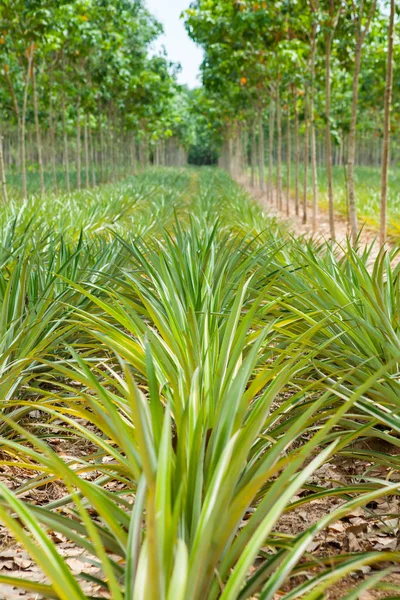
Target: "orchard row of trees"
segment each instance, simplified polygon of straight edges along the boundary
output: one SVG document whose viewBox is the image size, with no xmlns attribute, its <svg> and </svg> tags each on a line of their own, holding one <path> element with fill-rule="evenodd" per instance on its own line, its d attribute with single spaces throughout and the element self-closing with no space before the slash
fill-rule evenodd
<svg viewBox="0 0 400 600">
<path fill-rule="evenodd" d="M 399 33 L 395 17 L 395 0 L 390 0 L 386 5 L 376 0 L 281 0 L 274 2 L 247 0 L 194 0 L 185 14 L 186 26 L 191 37 L 204 48 L 205 56 L 202 69 L 204 88 L 198 94 L 198 104 L 211 129 L 218 133 L 222 145 L 221 164 L 237 177 L 250 163 L 252 183 L 258 178 L 258 184 L 263 191 L 267 179 L 269 200 L 289 212 L 291 188 L 290 181 L 294 179 L 295 210 L 307 220 L 307 177 L 310 169 L 312 177 L 312 224 L 315 232 L 318 225 L 318 164 L 323 163 L 327 172 L 330 228 L 331 238 L 335 238 L 333 163 L 346 166 L 348 210 L 352 239 L 356 241 L 359 230 L 355 187 L 355 163 L 378 164 L 382 167 L 381 242 L 386 239 L 386 207 L 388 172 L 390 161 L 390 134 L 398 129 L 400 114 L 400 70 L 399 66 L 400 46 L 394 43 Z M 283 161 L 286 165 L 287 191 L 283 189 Z M 398 147 L 399 139 L 393 134 L 392 143 Z M 305 174 L 300 182 L 300 171 Z"/>
<path fill-rule="evenodd" d="M 151 45 L 160 33 L 161 27 L 149 13 L 141 1 L 118 0 L 2 0 L 0 8 L 0 168 L 3 196 L 7 201 L 7 175 L 19 174 L 23 198 L 28 196 L 27 170 L 34 169 L 39 173 L 41 194 L 49 188 L 57 190 L 61 179 L 67 191 L 117 178 L 121 173 L 148 165 L 150 159 L 157 164 L 185 164 L 186 156 L 180 140 L 185 138 L 185 125 L 182 115 L 186 101 L 176 84 L 175 69 L 164 56 L 150 53 Z"/>
</svg>

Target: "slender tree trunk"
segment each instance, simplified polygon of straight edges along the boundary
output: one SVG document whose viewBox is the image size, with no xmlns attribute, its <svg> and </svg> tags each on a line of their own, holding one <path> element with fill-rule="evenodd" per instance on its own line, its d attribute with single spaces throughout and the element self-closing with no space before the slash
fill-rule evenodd
<svg viewBox="0 0 400 600">
<path fill-rule="evenodd" d="M 228 135 L 227 144 L 227 169 L 229 174 L 233 177 L 233 149 L 232 132 L 230 131 Z M 149 154 L 147 150 L 147 157 L 148 155 Z"/>
<path fill-rule="evenodd" d="M 62 117 L 63 131 L 64 153 L 64 165 L 65 169 L 66 185 L 67 193 L 70 193 L 71 188 L 70 185 L 69 160 L 68 137 L 67 131 L 66 116 L 65 95 L 63 90 L 62 95 Z"/>
<path fill-rule="evenodd" d="M 299 118 L 297 96 L 297 89 L 295 90 L 294 107 L 295 112 L 294 127 L 295 156 L 295 209 L 296 215 L 299 215 L 300 194 L 299 191 L 299 171 L 300 155 L 299 132 Z"/>
<path fill-rule="evenodd" d="M 389 35 L 388 40 L 388 49 L 387 68 L 384 113 L 384 133 L 382 157 L 382 174 L 381 197 L 380 243 L 383 245 L 386 241 L 387 229 L 387 201 L 388 179 L 388 172 L 390 157 L 390 138 L 391 116 L 392 95 L 393 81 L 393 57 L 394 35 L 395 0 L 391 0 L 390 5 Z"/>
<path fill-rule="evenodd" d="M 353 79 L 352 100 L 352 105 L 350 127 L 348 139 L 347 179 L 348 187 L 349 217 L 352 242 L 355 244 L 358 236 L 358 223 L 355 196 L 355 184 L 354 171 L 355 163 L 356 141 L 357 108 L 358 102 L 358 95 L 359 77 L 361 65 L 361 46 L 357 43 L 355 62 L 355 67 Z"/>
<path fill-rule="evenodd" d="M 13 107 L 16 116 L 17 122 L 17 146 L 15 158 L 15 163 L 16 169 L 18 172 L 21 168 L 22 160 L 22 148 L 21 133 L 22 129 L 21 114 L 20 109 L 14 87 L 10 76 L 9 71 L 8 65 L 3 65 L 3 72 L 9 89 Z M 24 193 L 24 185 L 23 187 L 23 195 Z"/>
<path fill-rule="evenodd" d="M 34 65 L 32 71 L 33 100 L 34 106 L 34 115 L 35 125 L 36 139 L 38 159 L 41 195 L 43 196 L 45 194 L 44 171 L 43 163 L 42 146 L 40 127 L 39 119 L 38 106 L 38 101 L 36 81 L 36 75 Z"/>
<path fill-rule="evenodd" d="M 157 142 L 154 147 L 153 162 L 154 166 L 158 166 L 159 164 L 159 145 Z"/>
<path fill-rule="evenodd" d="M 132 132 L 130 145 L 131 147 L 130 152 L 131 156 L 132 172 L 133 175 L 137 174 L 136 173 L 136 142 L 134 134 Z"/>
<path fill-rule="evenodd" d="M 53 189 L 54 193 L 58 193 L 57 178 L 57 167 L 56 162 L 57 158 L 56 143 L 56 126 L 54 118 L 53 107 L 53 102 L 52 97 L 50 92 L 49 118 L 50 147 L 51 157 L 52 176 L 53 182 Z"/>
<path fill-rule="evenodd" d="M 255 189 L 256 179 L 256 164 L 257 160 L 256 155 L 257 155 L 256 136 L 256 121 L 254 118 L 251 125 L 251 186 Z"/>
<path fill-rule="evenodd" d="M 290 102 L 290 98 L 288 98 L 287 109 L 287 185 L 286 208 L 286 213 L 288 217 L 290 214 L 290 207 L 291 185 L 291 158 L 292 160 L 291 151 L 291 121 Z"/>
<path fill-rule="evenodd" d="M 259 124 L 259 157 L 260 189 L 263 194 L 265 187 L 265 152 L 264 139 L 263 116 L 263 112 L 260 107 L 258 116 Z"/>
<path fill-rule="evenodd" d="M 28 64 L 25 84 L 23 101 L 23 105 L 21 119 L 21 157 L 22 179 L 22 187 L 23 199 L 26 200 L 28 196 L 27 191 L 27 181 L 26 158 L 26 141 L 25 137 L 26 119 L 27 105 L 29 85 L 32 72 L 32 68 L 34 53 L 34 46 L 32 43 L 28 56 Z"/>
<path fill-rule="evenodd" d="M 116 117 L 114 112 L 112 122 L 112 137 L 111 141 L 112 149 L 112 177 L 113 181 L 117 181 L 117 160 L 116 153 L 117 149 L 116 140 L 117 133 L 116 122 Z M 147 152 L 147 161 L 148 159 L 148 150 Z"/>
<path fill-rule="evenodd" d="M 273 163 L 274 141 L 275 113 L 275 103 L 272 94 L 270 100 L 269 123 L 269 162 L 268 185 L 268 198 L 271 205 L 273 204 L 273 192 L 274 188 L 273 181 Z"/>
<path fill-rule="evenodd" d="M 145 150 L 144 145 L 144 134 L 142 129 L 139 142 L 139 157 L 140 169 L 141 173 L 144 170 L 145 166 L 145 158 L 144 154 Z"/>
<path fill-rule="evenodd" d="M 317 230 L 318 210 L 318 194 L 317 171 L 316 135 L 315 126 L 315 110 L 314 106 L 315 86 L 315 73 L 316 51 L 317 24 L 314 20 L 312 27 L 312 41 L 311 64 L 311 86 L 309 108 L 310 106 L 310 126 L 311 148 L 312 185 L 312 230 L 315 234 Z"/>
<path fill-rule="evenodd" d="M 344 150 L 345 138 L 344 131 L 342 130 L 340 139 L 339 158 L 339 166 L 344 166 Z"/>
<path fill-rule="evenodd" d="M 352 243 L 356 245 L 358 237 L 358 224 L 355 194 L 355 179 L 354 174 L 356 147 L 356 136 L 357 114 L 359 87 L 359 78 L 360 74 L 363 44 L 366 35 L 368 31 L 371 20 L 376 8 L 376 0 L 374 0 L 371 7 L 367 22 L 362 30 L 362 24 L 361 24 L 363 13 L 359 10 L 356 17 L 357 23 L 356 43 L 355 54 L 355 63 L 353 76 L 352 97 L 352 104 L 350 126 L 348 141 L 348 170 L 347 177 L 349 210 L 349 215 Z"/>
<path fill-rule="evenodd" d="M 277 127 L 277 160 L 276 169 L 277 191 L 277 205 L 280 211 L 282 208 L 282 126 L 281 111 L 280 88 L 279 81 L 278 81 L 276 90 L 276 105 Z"/>
<path fill-rule="evenodd" d="M 81 122 L 80 120 L 81 116 L 81 112 L 80 101 L 78 101 L 77 114 L 77 129 L 76 152 L 76 157 L 77 179 L 77 189 L 81 191 Z"/>
<path fill-rule="evenodd" d="M 85 182 L 86 188 L 90 188 L 90 176 L 89 153 L 89 147 L 88 124 L 88 117 L 85 111 L 84 120 L 84 143 L 85 165 Z"/>
<path fill-rule="evenodd" d="M 98 112 L 99 116 L 99 126 L 100 148 L 100 179 L 101 183 L 105 183 L 105 167 L 104 144 L 103 123 L 101 109 L 99 104 Z"/>
<path fill-rule="evenodd" d="M 92 129 L 89 122 L 89 139 L 90 155 L 92 171 L 92 184 L 94 188 L 96 186 L 96 182 L 95 161 L 95 150 Z"/>
<path fill-rule="evenodd" d="M 333 34 L 330 32 L 326 35 L 325 48 L 325 102 L 326 130 L 326 162 L 328 186 L 329 219 L 330 232 L 330 236 L 333 241 L 335 238 L 334 204 L 333 189 L 332 149 L 331 120 L 330 110 L 331 106 L 331 51 Z"/>
<path fill-rule="evenodd" d="M 303 202 L 303 224 L 307 223 L 307 202 L 308 180 L 308 171 L 309 153 L 308 138 L 309 134 L 308 113 L 308 92 L 306 87 L 304 103 L 305 103 L 305 126 L 304 149 L 304 179 Z"/>
<path fill-rule="evenodd" d="M 3 199 L 5 204 L 9 203 L 8 202 L 8 198 L 6 180 L 3 151 L 3 137 L 0 133 L 0 174 L 2 190 Z"/>
<path fill-rule="evenodd" d="M 242 179 L 244 183 L 248 184 L 248 156 L 249 134 L 248 129 L 249 128 L 245 127 L 243 132 L 240 137 L 239 147 L 240 149 L 240 161 L 239 165 L 240 173 Z"/>
</svg>

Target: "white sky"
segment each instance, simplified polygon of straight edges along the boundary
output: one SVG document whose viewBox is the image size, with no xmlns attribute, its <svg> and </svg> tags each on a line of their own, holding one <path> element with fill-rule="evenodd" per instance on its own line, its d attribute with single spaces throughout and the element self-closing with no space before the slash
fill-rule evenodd
<svg viewBox="0 0 400 600">
<path fill-rule="evenodd" d="M 189 8 L 190 0 L 145 0 L 149 10 L 163 25 L 165 33 L 157 43 L 157 47 L 165 45 L 169 59 L 182 65 L 182 70 L 179 76 L 179 83 L 188 85 L 191 88 L 198 87 L 201 81 L 198 80 L 199 68 L 203 58 L 202 51 L 189 37 L 186 32 L 183 22 L 180 18 L 181 13 L 186 9 Z"/>
</svg>

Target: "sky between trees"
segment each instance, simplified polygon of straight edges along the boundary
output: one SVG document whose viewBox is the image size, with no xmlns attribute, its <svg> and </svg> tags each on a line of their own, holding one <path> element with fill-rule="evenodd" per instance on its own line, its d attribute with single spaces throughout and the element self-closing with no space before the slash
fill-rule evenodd
<svg viewBox="0 0 400 600">
<path fill-rule="evenodd" d="M 165 34 L 157 41 L 156 46 L 158 49 L 163 44 L 166 48 L 168 56 L 171 60 L 180 64 L 182 68 L 178 78 L 180 83 L 187 85 L 191 88 L 197 87 L 201 84 L 198 78 L 203 55 L 202 51 L 189 37 L 185 29 L 183 20 L 180 17 L 181 13 L 189 7 L 189 0 L 146 0 L 146 3 L 151 13 L 155 15 L 159 21 L 163 24 Z"/>
</svg>

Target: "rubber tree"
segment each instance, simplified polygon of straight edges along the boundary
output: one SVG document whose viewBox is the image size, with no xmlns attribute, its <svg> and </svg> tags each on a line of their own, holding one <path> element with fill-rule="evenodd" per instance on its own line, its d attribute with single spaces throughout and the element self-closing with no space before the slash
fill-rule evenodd
<svg viewBox="0 0 400 600">
<path fill-rule="evenodd" d="M 322 25 L 324 40 L 325 64 L 325 117 L 326 125 L 325 134 L 326 156 L 326 162 L 328 193 L 329 226 L 331 239 L 335 239 L 334 193 L 333 180 L 332 134 L 331 103 L 332 73 L 332 66 L 331 62 L 332 50 L 332 45 L 339 21 L 344 9 L 343 0 L 322 0 L 323 13 L 322 14 Z"/>
<path fill-rule="evenodd" d="M 372 19 L 376 11 L 377 0 L 360 0 L 360 2 L 350 1 L 347 6 L 347 17 L 351 19 L 353 25 L 354 47 L 354 61 L 352 91 L 351 113 L 350 124 L 348 139 L 347 184 L 350 228 L 352 243 L 355 245 L 358 239 L 358 222 L 355 191 L 355 174 L 356 140 L 358 108 L 359 83 L 361 68 L 364 43 L 370 27 Z"/>
<path fill-rule="evenodd" d="M 390 146 L 391 116 L 392 95 L 393 85 L 393 58 L 394 38 L 395 6 L 395 0 L 390 0 L 390 12 L 388 34 L 387 68 L 386 79 L 386 85 L 384 105 L 384 135 L 383 142 L 382 165 L 381 203 L 380 226 L 380 242 L 383 246 L 386 240 L 387 230 L 387 201 L 388 179 L 389 166 Z"/>
</svg>

